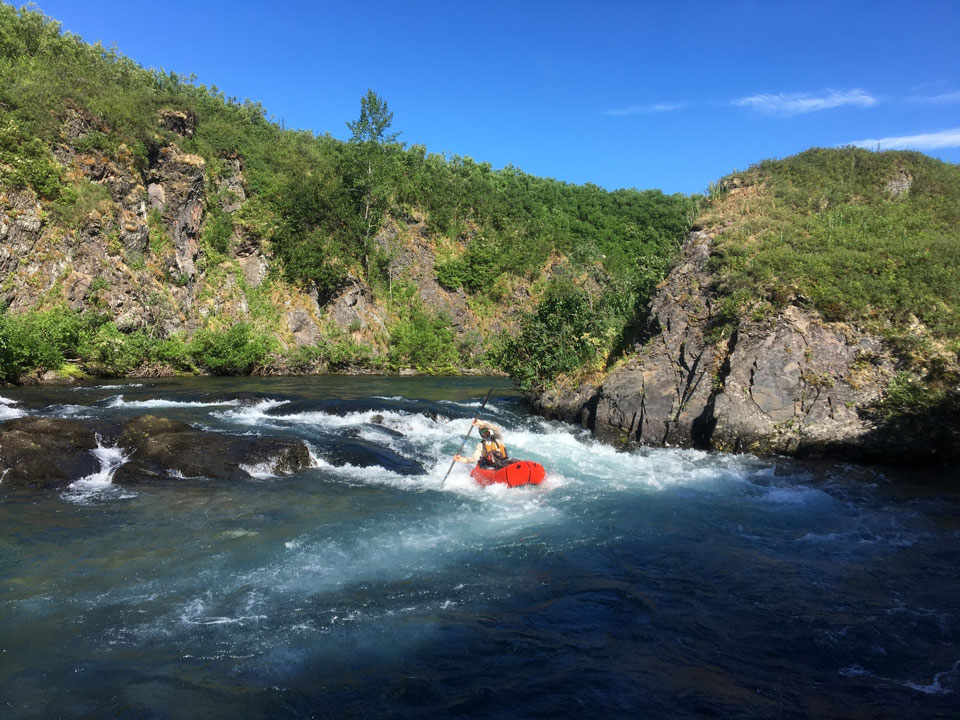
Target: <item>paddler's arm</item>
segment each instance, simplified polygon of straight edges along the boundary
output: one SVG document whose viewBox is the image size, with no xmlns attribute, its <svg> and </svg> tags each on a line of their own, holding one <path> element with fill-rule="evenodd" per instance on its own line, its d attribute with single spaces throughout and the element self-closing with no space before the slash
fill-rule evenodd
<svg viewBox="0 0 960 720">
<path fill-rule="evenodd" d="M 499 426 L 489 421 L 474 419 L 472 425 L 487 429 L 494 435 L 496 439 L 502 442 L 503 438 L 503 431 Z"/>
<path fill-rule="evenodd" d="M 470 456 L 462 456 L 458 454 L 453 458 L 455 462 L 469 463 L 478 461 L 482 455 L 483 451 L 483 442 L 477 444 L 473 454 Z"/>
</svg>

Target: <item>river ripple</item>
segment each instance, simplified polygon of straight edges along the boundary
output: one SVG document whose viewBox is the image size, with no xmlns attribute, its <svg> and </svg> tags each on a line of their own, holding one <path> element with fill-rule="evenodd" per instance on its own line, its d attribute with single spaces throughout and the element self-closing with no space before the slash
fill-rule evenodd
<svg viewBox="0 0 960 720">
<path fill-rule="evenodd" d="M 289 477 L 274 477 L 253 467 L 246 482 L 176 479 L 124 488 L 111 483 L 112 468 L 124 461 L 123 448 L 101 448 L 102 472 L 61 492 L 33 493 L 0 488 L 0 715 L 6 718 L 91 717 L 629 717 L 953 718 L 960 709 L 960 510 L 954 478 L 676 450 L 621 452 L 594 442 L 587 433 L 527 415 L 522 401 L 503 380 L 342 377 L 159 381 L 56 389 L 3 389 L 0 419 L 26 414 L 111 420 L 149 413 L 175 417 L 214 432 L 288 434 L 309 442 L 316 466 Z M 460 464 L 441 482 L 490 382 L 496 387 L 484 416 L 503 425 L 511 454 L 543 463 L 549 476 L 539 488 L 478 487 Z M 344 462 L 345 446 L 370 448 L 370 461 Z M 390 458 L 423 465 L 423 474 L 402 473 Z"/>
</svg>

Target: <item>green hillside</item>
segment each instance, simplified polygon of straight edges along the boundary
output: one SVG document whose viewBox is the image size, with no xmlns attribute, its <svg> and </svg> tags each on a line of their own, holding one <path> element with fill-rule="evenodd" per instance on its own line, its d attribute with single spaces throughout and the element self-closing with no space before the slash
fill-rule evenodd
<svg viewBox="0 0 960 720">
<path fill-rule="evenodd" d="M 498 169 L 466 157 L 437 155 L 399 141 L 387 103 L 372 91 L 362 98 L 359 118 L 347 122 L 351 140 L 281 128 L 258 102 L 233 98 L 175 73 L 141 67 L 115 50 L 87 44 L 41 13 L 0 4 L 0 191 L 30 192 L 42 205 L 44 238 L 76 247 L 93 232 L 91 217 L 104 218 L 101 232 L 119 265 L 164 276 L 169 284 L 185 284 L 188 279 L 161 266 L 171 230 L 152 214 L 150 248 L 142 258 L 109 244 L 122 215 L 103 184 L 83 163 L 130 165 L 145 186 L 158 158 L 173 147 L 202 159 L 207 187 L 197 270 L 211 288 L 234 271 L 238 238 L 254 238 L 270 258 L 269 284 L 315 294 L 322 305 L 351 281 L 362 282 L 387 309 L 388 347 L 350 347 L 326 334 L 312 347 L 290 348 L 271 323 L 271 289 L 245 290 L 249 316 L 233 334 L 217 315 L 203 315 L 201 332 L 166 333 L 118 327 L 92 291 L 82 308 L 75 303 L 65 312 L 57 292 L 39 293 L 34 307 L 0 315 L 0 379 L 12 380 L 31 367 L 52 368 L 71 357 L 89 372 L 123 375 L 146 363 L 217 372 L 288 371 L 323 357 L 326 367 L 366 365 L 387 369 L 413 366 L 439 368 L 500 366 L 540 383 L 573 363 L 602 363 L 668 266 L 692 217 L 693 200 L 656 191 L 606 190 L 531 176 L 513 167 Z M 395 251 L 382 234 L 414 226 L 433 256 L 433 278 L 448 291 L 461 289 L 482 321 L 503 331 L 483 333 L 481 353 L 465 350 L 444 311 L 425 307 L 390 270 Z M 584 305 L 589 333 L 573 332 L 576 352 L 541 369 L 505 350 L 523 324 L 537 323 L 537 300 L 563 296 Z M 247 197 L 235 208 L 223 184 L 236 157 L 242 162 Z M 502 311 L 517 297 L 526 297 L 530 320 L 502 322 Z M 540 315 L 561 311 L 555 304 L 540 307 Z M 0 205 L 8 213 L 21 212 L 10 202 Z M 0 289 L 0 300 L 9 297 L 10 286 Z"/>
<path fill-rule="evenodd" d="M 890 415 L 924 407 L 960 415 L 960 203 L 960 167 L 913 152 L 874 152 L 857 148 L 813 149 L 785 159 L 766 161 L 728 177 L 711 187 L 709 208 L 697 222 L 715 232 L 713 265 L 716 281 L 713 289 L 721 305 L 712 333 L 718 338 L 728 335 L 745 319 L 771 316 L 792 302 L 815 311 L 825 320 L 854 323 L 883 339 L 899 359 L 898 373 L 879 412 Z"/>
</svg>

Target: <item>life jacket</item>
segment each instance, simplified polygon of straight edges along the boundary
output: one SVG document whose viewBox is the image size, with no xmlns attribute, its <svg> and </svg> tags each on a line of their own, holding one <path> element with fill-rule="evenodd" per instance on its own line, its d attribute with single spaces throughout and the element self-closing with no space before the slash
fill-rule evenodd
<svg viewBox="0 0 960 720">
<path fill-rule="evenodd" d="M 483 448 L 483 453 L 481 461 L 489 465 L 494 466 L 508 459 L 508 456 L 504 444 L 492 436 L 489 440 L 482 440 Z"/>
</svg>

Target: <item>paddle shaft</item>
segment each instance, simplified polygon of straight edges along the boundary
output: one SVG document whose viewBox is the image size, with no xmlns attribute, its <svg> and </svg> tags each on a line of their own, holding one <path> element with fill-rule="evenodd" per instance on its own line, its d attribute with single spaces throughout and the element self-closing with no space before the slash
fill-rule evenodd
<svg viewBox="0 0 960 720">
<path fill-rule="evenodd" d="M 473 428 L 473 424 L 472 421 L 467 433 L 464 437 L 460 447 L 456 453 L 455 457 L 461 453 Z M 478 413 L 474 418 L 475 421 L 479 413 L 483 411 L 489 399 L 492 389 L 490 387 Z M 453 468 L 456 462 L 455 458 L 452 462 L 441 483 L 442 486 Z"/>
</svg>

